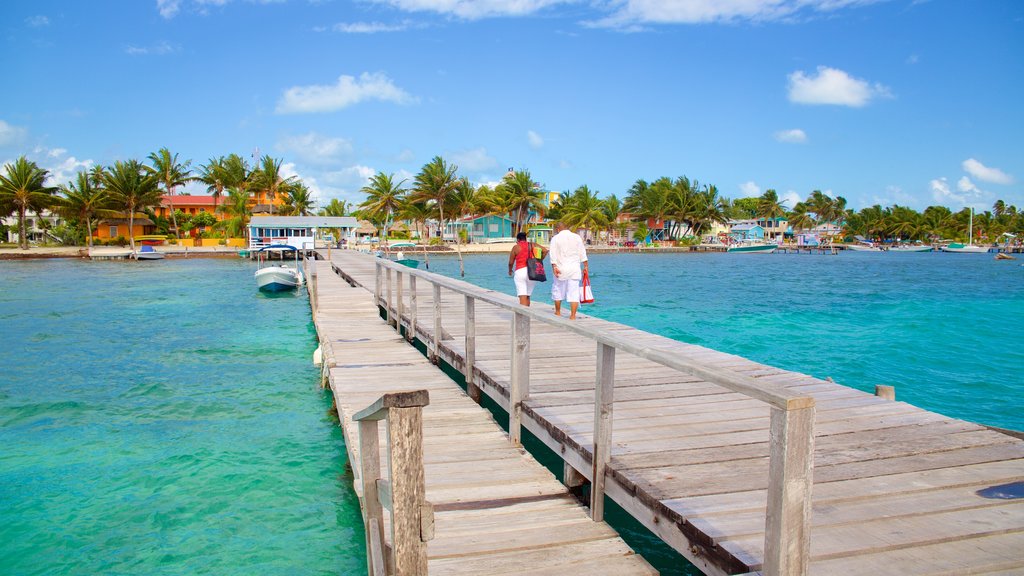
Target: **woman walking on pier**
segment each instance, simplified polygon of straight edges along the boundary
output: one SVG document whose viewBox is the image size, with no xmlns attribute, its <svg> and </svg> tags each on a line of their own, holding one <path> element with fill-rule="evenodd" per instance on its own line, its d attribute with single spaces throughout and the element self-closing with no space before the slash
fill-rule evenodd
<svg viewBox="0 0 1024 576">
<path fill-rule="evenodd" d="M 530 256 L 543 260 L 547 253 L 546 249 L 528 242 L 526 233 L 518 232 L 516 242 L 510 253 L 509 260 L 509 276 L 513 277 L 520 305 L 530 306 L 530 298 L 536 282 L 528 277 L 527 261 Z M 539 252 L 539 256 L 533 252 Z"/>
</svg>

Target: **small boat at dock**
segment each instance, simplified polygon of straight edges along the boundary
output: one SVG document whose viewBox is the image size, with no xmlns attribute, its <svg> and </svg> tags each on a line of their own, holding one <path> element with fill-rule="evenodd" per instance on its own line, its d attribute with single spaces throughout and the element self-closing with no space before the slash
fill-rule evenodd
<svg viewBox="0 0 1024 576">
<path fill-rule="evenodd" d="M 143 245 L 135 252 L 135 258 L 140 261 L 160 260 L 165 258 L 164 253 L 157 252 L 152 245 Z"/>
<path fill-rule="evenodd" d="M 304 276 L 301 271 L 298 258 L 299 252 L 297 248 L 287 245 L 272 245 L 264 247 L 257 251 L 257 256 L 260 268 L 254 273 L 258 289 L 265 292 L 275 292 L 295 289 L 304 282 Z M 291 251 L 294 255 L 294 265 L 283 264 L 277 265 L 268 263 L 270 258 L 273 254 L 278 254 L 283 262 L 285 252 Z M 264 265 L 265 256 L 268 262 Z"/>
<path fill-rule="evenodd" d="M 760 242 L 747 242 L 734 245 L 726 249 L 727 253 L 754 254 L 766 254 L 774 252 L 778 248 L 778 244 L 772 244 Z"/>
<path fill-rule="evenodd" d="M 931 252 L 935 249 L 930 245 L 916 244 L 895 245 L 888 248 L 888 252 Z"/>
</svg>

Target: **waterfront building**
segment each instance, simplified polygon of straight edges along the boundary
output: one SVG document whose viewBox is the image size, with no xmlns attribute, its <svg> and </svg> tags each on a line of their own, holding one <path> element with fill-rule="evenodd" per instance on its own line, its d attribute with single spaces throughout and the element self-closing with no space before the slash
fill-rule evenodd
<svg viewBox="0 0 1024 576">
<path fill-rule="evenodd" d="M 249 224 L 249 249 L 258 249 L 271 244 L 286 244 L 304 250 L 322 247 L 329 243 L 336 243 L 343 240 L 347 243 L 355 243 L 360 225 L 356 217 L 300 216 L 272 216 L 253 217 Z"/>
<path fill-rule="evenodd" d="M 62 241 L 50 231 L 64 222 L 61 218 L 48 210 L 44 210 L 39 213 L 31 212 L 25 216 L 26 233 L 29 243 L 52 242 L 58 243 Z M 12 243 L 18 242 L 19 236 L 18 218 L 16 213 L 1 219 L 2 224 L 7 227 L 6 241 Z"/>
</svg>

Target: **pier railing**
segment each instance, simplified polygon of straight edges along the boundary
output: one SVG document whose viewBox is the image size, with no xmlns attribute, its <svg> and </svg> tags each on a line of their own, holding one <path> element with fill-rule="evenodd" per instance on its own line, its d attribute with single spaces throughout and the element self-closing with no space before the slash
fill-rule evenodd
<svg viewBox="0 0 1024 576">
<path fill-rule="evenodd" d="M 779 385 L 761 381 L 733 371 L 692 361 L 670 351 L 639 344 L 610 332 L 596 329 L 519 304 L 499 295 L 459 281 L 377 258 L 374 292 L 375 302 L 385 310 L 387 321 L 401 332 L 404 318 L 408 316 L 407 337 L 416 338 L 418 317 L 416 280 L 421 278 L 432 286 L 433 300 L 431 340 L 426 343 L 429 355 L 436 361 L 440 356 L 442 333 L 441 289 L 463 295 L 465 304 L 464 373 L 470 395 L 479 398 L 474 372 L 476 342 L 475 303 L 479 301 L 511 312 L 511 356 L 508 411 L 510 441 L 517 445 L 521 442 L 522 404 L 530 397 L 530 321 L 538 321 L 590 339 L 596 343 L 595 410 L 591 468 L 588 472 L 591 482 L 591 515 L 596 522 L 603 519 L 606 476 L 611 456 L 614 397 L 615 359 L 617 351 L 638 356 L 768 404 L 770 408 L 769 443 L 769 469 L 763 573 L 771 575 L 797 575 L 806 573 L 809 557 L 815 402 L 812 397 L 799 395 Z M 406 310 L 404 292 L 405 276 L 409 279 L 409 306 Z"/>
<path fill-rule="evenodd" d="M 422 409 L 429 404 L 428 390 L 385 394 L 371 405 L 357 413 L 353 418 L 359 426 L 360 467 L 363 493 L 369 576 L 385 576 L 394 575 L 425 576 L 427 572 L 426 542 L 432 539 L 434 530 L 433 508 L 425 498 L 425 481 L 423 463 L 423 424 Z M 387 430 L 389 479 L 382 479 L 378 424 L 383 419 Z M 391 513 L 391 546 L 387 545 L 384 536 L 384 509 Z"/>
</svg>

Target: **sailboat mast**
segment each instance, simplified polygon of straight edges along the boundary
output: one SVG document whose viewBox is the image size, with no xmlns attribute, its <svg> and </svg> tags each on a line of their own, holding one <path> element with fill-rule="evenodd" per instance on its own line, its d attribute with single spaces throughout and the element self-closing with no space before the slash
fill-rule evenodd
<svg viewBox="0 0 1024 576">
<path fill-rule="evenodd" d="M 974 211 L 972 206 L 971 208 L 969 222 L 969 240 L 968 245 L 973 245 L 973 213 Z"/>
</svg>

